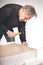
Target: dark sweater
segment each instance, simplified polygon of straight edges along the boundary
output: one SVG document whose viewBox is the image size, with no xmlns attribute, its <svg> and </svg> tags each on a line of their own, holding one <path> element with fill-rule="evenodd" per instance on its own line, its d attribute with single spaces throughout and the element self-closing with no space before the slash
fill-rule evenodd
<svg viewBox="0 0 43 65">
<path fill-rule="evenodd" d="M 21 23 L 19 20 L 19 11 L 22 6 L 17 4 L 8 4 L 0 8 L 0 39 L 4 33 L 4 36 L 8 30 L 14 31 L 13 30 L 12 28 L 17 27 L 18 27 L 18 31 L 23 33 L 20 35 L 20 38 L 22 42 L 25 41 L 26 41 L 25 34 L 25 22 L 22 21 Z"/>
</svg>

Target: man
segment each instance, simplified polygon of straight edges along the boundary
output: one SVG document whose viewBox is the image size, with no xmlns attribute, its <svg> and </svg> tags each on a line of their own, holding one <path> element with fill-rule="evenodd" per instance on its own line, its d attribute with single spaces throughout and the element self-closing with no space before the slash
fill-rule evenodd
<svg viewBox="0 0 43 65">
<path fill-rule="evenodd" d="M 16 4 L 8 4 L 0 8 L 0 40 L 3 34 L 4 34 L 8 42 L 13 41 L 15 36 L 17 35 L 14 33 L 12 28 L 17 27 L 18 27 L 18 31 L 20 32 L 19 35 L 20 33 L 20 38 L 23 45 L 28 45 L 27 41 L 26 43 L 25 31 L 25 27 L 26 21 L 30 19 L 34 16 L 36 16 L 36 14 L 35 10 L 31 5 L 27 5 L 23 6 Z"/>
</svg>

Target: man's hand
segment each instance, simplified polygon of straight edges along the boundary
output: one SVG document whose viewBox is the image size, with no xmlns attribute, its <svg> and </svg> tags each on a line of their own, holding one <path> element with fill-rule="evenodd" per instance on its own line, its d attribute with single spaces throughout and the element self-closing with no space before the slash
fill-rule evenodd
<svg viewBox="0 0 43 65">
<path fill-rule="evenodd" d="M 15 33 L 9 30 L 7 32 L 8 37 L 13 38 L 15 38 L 16 35 L 20 35 L 21 33 L 22 32 Z"/>
<path fill-rule="evenodd" d="M 28 46 L 28 43 L 27 42 L 23 42 L 22 45 Z"/>
</svg>

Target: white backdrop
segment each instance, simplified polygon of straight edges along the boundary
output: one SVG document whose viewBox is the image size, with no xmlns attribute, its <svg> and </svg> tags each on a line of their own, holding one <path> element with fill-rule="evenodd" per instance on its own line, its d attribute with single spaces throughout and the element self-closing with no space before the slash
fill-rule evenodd
<svg viewBox="0 0 43 65">
<path fill-rule="evenodd" d="M 37 54 L 38 58 L 42 58 L 43 60 L 43 0 L 0 0 L 0 7 L 1 7 L 6 4 L 9 3 L 16 3 L 24 5 L 26 5 L 26 4 L 34 6 L 36 10 L 38 16 L 36 17 L 38 18 L 34 18 L 34 17 L 26 23 L 26 38 L 29 45 L 29 46 L 37 49 Z M 17 36 L 16 38 L 16 42 L 19 43 L 21 43 L 19 38 L 18 37 L 20 36 Z M 2 37 L 1 43 L 2 42 L 3 43 L 4 42 L 5 43 L 6 42 L 5 37 Z M 18 31 L 16 27 L 15 32 L 17 32 Z M 18 39 L 17 39 L 17 38 L 18 38 Z"/>
</svg>

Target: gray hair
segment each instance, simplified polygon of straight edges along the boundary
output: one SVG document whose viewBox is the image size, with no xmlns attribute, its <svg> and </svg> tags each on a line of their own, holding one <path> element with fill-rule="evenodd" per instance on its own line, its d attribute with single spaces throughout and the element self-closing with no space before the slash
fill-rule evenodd
<svg viewBox="0 0 43 65">
<path fill-rule="evenodd" d="M 34 7 L 30 5 L 26 5 L 21 8 L 25 9 L 26 14 L 29 14 L 37 17 L 37 15 Z"/>
</svg>

